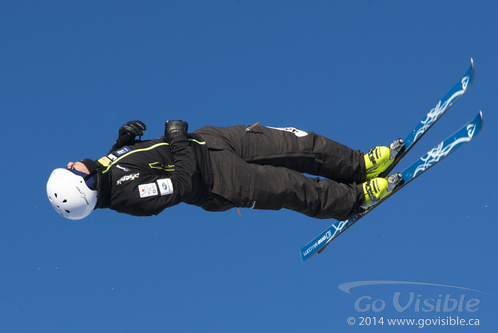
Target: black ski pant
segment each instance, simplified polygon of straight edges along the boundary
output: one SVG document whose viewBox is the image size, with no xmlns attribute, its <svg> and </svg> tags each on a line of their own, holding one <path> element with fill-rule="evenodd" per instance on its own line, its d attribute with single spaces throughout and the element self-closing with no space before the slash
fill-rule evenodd
<svg viewBox="0 0 498 333">
<path fill-rule="evenodd" d="M 361 183 L 365 181 L 366 175 L 363 153 L 311 132 L 304 132 L 291 128 L 279 129 L 257 126 L 247 132 L 244 126 L 234 126 L 229 128 L 211 127 L 204 127 L 195 132 L 201 135 L 208 145 L 214 184 L 207 203 L 201 206 L 208 211 L 221 211 L 236 207 L 242 207 L 258 209 L 277 210 L 284 208 L 299 212 L 311 217 L 324 219 L 329 218 L 344 220 L 362 211 L 361 205 L 364 199 Z M 310 177 L 304 174 L 312 175 L 320 177 Z"/>
</svg>

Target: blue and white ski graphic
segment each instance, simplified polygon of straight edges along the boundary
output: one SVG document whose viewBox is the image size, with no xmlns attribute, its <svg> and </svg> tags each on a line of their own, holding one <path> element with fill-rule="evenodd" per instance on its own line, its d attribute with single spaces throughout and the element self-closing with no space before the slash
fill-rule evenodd
<svg viewBox="0 0 498 333">
<path fill-rule="evenodd" d="M 471 66 L 462 78 L 443 98 L 427 115 L 427 117 L 417 126 L 413 130 L 405 140 L 405 145 L 411 146 L 413 142 L 417 141 L 436 121 L 439 117 L 445 113 L 468 89 L 472 85 L 475 74 L 473 62 L 471 58 Z"/>
<path fill-rule="evenodd" d="M 465 74 L 453 87 L 437 104 L 426 116 L 421 122 L 417 124 L 414 128 L 404 140 L 404 148 L 396 157 L 394 162 L 389 166 L 390 167 L 378 176 L 385 177 L 391 173 L 391 172 L 400 161 L 408 152 L 443 114 L 468 90 L 474 81 L 475 73 L 473 60 L 472 58 L 470 66 Z"/>
<path fill-rule="evenodd" d="M 387 199 L 411 181 L 452 153 L 462 146 L 470 141 L 478 135 L 482 129 L 483 123 L 482 112 L 479 112 L 478 115 L 458 131 L 434 148 L 411 165 L 401 172 L 402 178 L 402 182 L 395 187 L 391 194 L 386 197 L 374 206 L 363 213 L 357 215 L 345 221 L 336 221 L 327 229 L 301 249 L 301 257 L 303 262 L 307 260 L 315 254 L 323 251 L 330 242 L 352 225 L 365 216 Z"/>
</svg>

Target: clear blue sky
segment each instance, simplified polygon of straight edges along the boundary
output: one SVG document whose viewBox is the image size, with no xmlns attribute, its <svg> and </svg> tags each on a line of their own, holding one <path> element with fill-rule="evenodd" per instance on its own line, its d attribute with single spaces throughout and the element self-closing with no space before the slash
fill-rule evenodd
<svg viewBox="0 0 498 333">
<path fill-rule="evenodd" d="M 497 1 L 240 1 L 2 1 L 0 5 L 0 97 L 3 143 L 0 149 L 3 184 L 0 194 L 0 332 L 385 332 L 388 318 L 444 319 L 448 316 L 481 320 L 477 331 L 491 332 L 497 329 L 497 289 L 496 148 L 498 52 Z M 324 253 L 302 264 L 298 250 L 333 222 L 316 220 L 288 211 L 271 212 L 248 210 L 208 213 L 199 208 L 183 204 L 167 210 L 157 217 L 136 218 L 101 209 L 82 221 L 68 221 L 55 214 L 46 197 L 45 186 L 51 171 L 77 159 L 102 157 L 114 142 L 120 125 L 135 118 L 147 123 L 146 139 L 161 136 L 167 119 L 185 119 L 193 130 L 205 125 L 224 126 L 256 123 L 271 126 L 292 126 L 324 135 L 363 152 L 406 135 L 464 74 L 473 57 L 477 74 L 473 86 L 414 148 L 399 167 L 403 168 L 459 128 L 482 109 L 485 123 L 481 136 L 433 168 L 334 241 Z M 357 286 L 348 295 L 338 285 L 363 280 L 412 281 L 462 287 L 486 292 L 443 286 L 386 284 Z M 464 295 L 463 311 L 416 311 L 415 303 L 459 300 Z M 468 326 L 433 326 L 423 328 L 430 331 L 468 332 Z M 393 305 L 395 294 L 401 292 L 401 304 L 407 304 L 411 292 L 415 299 L 407 311 L 401 312 Z M 358 311 L 362 308 L 378 300 L 386 301 L 383 311 Z M 361 316 L 386 320 L 383 324 L 359 326 Z M 480 301 L 476 312 L 467 311 L 466 303 L 473 298 Z"/>
</svg>

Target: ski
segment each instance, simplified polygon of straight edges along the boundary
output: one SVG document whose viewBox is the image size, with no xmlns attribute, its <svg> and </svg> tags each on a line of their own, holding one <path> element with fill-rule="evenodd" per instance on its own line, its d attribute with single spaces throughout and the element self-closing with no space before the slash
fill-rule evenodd
<svg viewBox="0 0 498 333">
<path fill-rule="evenodd" d="M 307 260 L 317 253 L 321 253 L 328 245 L 336 237 L 369 213 L 387 199 L 417 177 L 474 138 L 481 132 L 483 125 L 482 111 L 478 115 L 463 127 L 436 147 L 432 149 L 419 159 L 400 173 L 393 174 L 388 178 L 390 183 L 394 184 L 394 188 L 390 194 L 373 206 L 364 212 L 344 221 L 336 221 L 327 229 L 301 249 L 301 258 L 303 262 Z"/>
<path fill-rule="evenodd" d="M 422 121 L 415 126 L 415 127 L 403 141 L 403 147 L 401 147 L 400 152 L 396 155 L 395 159 L 388 169 L 379 175 L 379 177 L 387 177 L 395 167 L 408 152 L 449 108 L 468 90 L 474 81 L 475 73 L 473 60 L 471 57 L 471 63 L 469 68 L 465 74 L 442 99 L 437 104 L 426 116 Z"/>
<path fill-rule="evenodd" d="M 396 141 L 403 146 L 396 148 L 397 154 L 394 161 L 379 177 L 386 177 L 391 173 L 394 168 L 415 144 L 427 131 L 470 87 L 474 81 L 475 71 L 473 61 L 471 58 L 471 65 L 464 75 L 425 117 L 409 134 L 404 141 L 400 139 Z M 335 238 L 337 234 L 325 233 L 340 221 L 337 221 L 334 225 L 316 238 L 318 248 L 304 256 L 302 250 L 301 253 L 303 261 L 307 260 L 310 257 L 317 252 L 321 253 L 329 243 L 331 239 Z M 359 216 L 355 216 L 347 222 L 348 227 L 354 223 L 352 219 L 358 220 Z M 345 230 L 346 226 L 341 229 L 341 232 Z M 341 224 L 347 221 L 342 221 Z M 315 244 L 313 240 L 311 243 Z"/>
</svg>

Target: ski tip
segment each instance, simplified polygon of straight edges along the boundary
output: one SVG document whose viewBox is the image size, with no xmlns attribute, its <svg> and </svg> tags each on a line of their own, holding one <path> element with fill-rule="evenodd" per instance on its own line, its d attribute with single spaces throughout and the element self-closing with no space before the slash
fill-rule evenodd
<svg viewBox="0 0 498 333">
<path fill-rule="evenodd" d="M 482 130 L 484 124 L 482 111 L 479 111 L 476 117 L 471 121 L 467 127 L 467 128 L 471 128 L 468 126 L 473 126 L 474 130 L 473 129 L 472 137 L 474 137 L 478 135 Z"/>
<path fill-rule="evenodd" d="M 468 71 L 468 75 L 470 76 L 470 81 L 467 87 L 466 86 L 466 91 L 471 86 L 474 80 L 475 76 L 475 70 L 473 58 L 471 58 L 471 63 L 470 67 Z"/>
<path fill-rule="evenodd" d="M 473 78 L 475 76 L 475 72 L 474 61 L 472 57 L 470 59 L 471 65 L 469 70 L 472 74 Z"/>
</svg>

